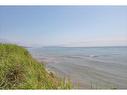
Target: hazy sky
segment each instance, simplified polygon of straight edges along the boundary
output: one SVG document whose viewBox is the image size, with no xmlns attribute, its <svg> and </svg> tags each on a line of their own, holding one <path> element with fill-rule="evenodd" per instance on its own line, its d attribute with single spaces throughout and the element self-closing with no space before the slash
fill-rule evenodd
<svg viewBox="0 0 127 95">
<path fill-rule="evenodd" d="M 6 7 L 1 6 L 0 9 L 0 39 L 4 39 L 13 42 L 21 43 L 27 45 L 40 45 L 45 46 L 49 45 L 68 46 L 97 46 L 118 45 L 127 45 L 127 5 L 126 7 L 122 7 L 100 6 L 101 7 L 93 6 L 51 6 L 44 6 L 38 7 L 40 6 L 27 7 L 23 6 L 17 7 Z"/>
</svg>

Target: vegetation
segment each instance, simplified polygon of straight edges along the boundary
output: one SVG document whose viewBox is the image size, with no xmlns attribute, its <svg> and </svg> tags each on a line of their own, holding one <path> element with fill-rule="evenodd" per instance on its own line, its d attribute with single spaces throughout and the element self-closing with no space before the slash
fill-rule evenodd
<svg viewBox="0 0 127 95">
<path fill-rule="evenodd" d="M 63 80 L 60 79 L 56 77 L 53 73 L 49 73 L 45 70 L 44 65 L 38 62 L 34 59 L 32 57 L 26 49 L 20 46 L 9 44 L 0 44 L 0 89 L 70 89 L 71 87 L 71 83 L 69 81 Z"/>
</svg>

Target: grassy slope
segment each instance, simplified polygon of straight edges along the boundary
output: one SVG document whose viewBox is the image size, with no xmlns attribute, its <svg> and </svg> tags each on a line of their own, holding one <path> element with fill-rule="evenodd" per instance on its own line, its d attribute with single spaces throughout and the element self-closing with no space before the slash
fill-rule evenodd
<svg viewBox="0 0 127 95">
<path fill-rule="evenodd" d="M 66 82 L 59 79 L 51 73 L 52 74 L 47 73 L 43 65 L 43 64 L 38 63 L 35 59 L 34 60 L 27 50 L 22 47 L 16 45 L 8 44 L 0 44 L 0 89 L 59 89 L 67 89 L 71 88 L 71 84 L 69 82 L 65 83 Z"/>
</svg>

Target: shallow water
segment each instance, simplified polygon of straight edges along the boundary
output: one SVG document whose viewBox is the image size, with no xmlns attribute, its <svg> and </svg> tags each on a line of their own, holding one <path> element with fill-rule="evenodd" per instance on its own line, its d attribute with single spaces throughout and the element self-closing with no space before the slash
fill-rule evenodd
<svg viewBox="0 0 127 95">
<path fill-rule="evenodd" d="M 71 47 L 67 48 L 63 47 L 49 47 L 45 48 L 30 48 L 29 50 L 34 57 L 41 61 L 47 62 L 46 66 L 49 70 L 53 71 L 57 74 L 62 77 L 68 77 L 74 84 L 74 88 L 88 89 L 92 88 L 93 89 L 117 89 L 115 88 L 122 89 L 127 89 L 127 47 L 84 47 Z"/>
</svg>

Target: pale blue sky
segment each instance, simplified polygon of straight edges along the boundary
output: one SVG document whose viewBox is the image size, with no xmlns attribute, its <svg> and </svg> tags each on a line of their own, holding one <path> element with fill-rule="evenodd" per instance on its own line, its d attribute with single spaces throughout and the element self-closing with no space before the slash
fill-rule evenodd
<svg viewBox="0 0 127 95">
<path fill-rule="evenodd" d="M 127 6 L 125 7 L 101 6 L 38 6 L 28 7 L 22 6 L 14 7 L 0 6 L 0 39 L 5 39 L 10 41 L 13 42 L 21 43 L 27 45 L 34 45 L 45 46 L 49 45 L 68 46 L 92 46 L 123 45 L 127 45 Z"/>
</svg>

